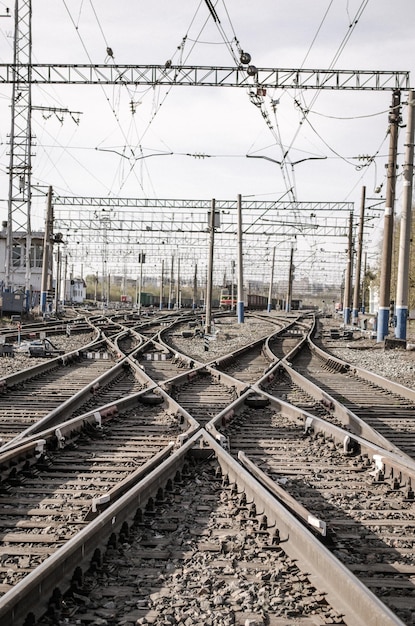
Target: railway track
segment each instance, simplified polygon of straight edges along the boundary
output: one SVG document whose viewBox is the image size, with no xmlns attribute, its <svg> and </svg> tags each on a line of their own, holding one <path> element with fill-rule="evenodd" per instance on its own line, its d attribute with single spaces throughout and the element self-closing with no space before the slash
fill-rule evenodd
<svg viewBox="0 0 415 626">
<path fill-rule="evenodd" d="M 310 518 L 320 533 L 324 529 L 325 541 L 332 551 L 351 571 L 407 624 L 412 624 L 415 608 L 415 587 L 413 580 L 415 561 L 412 548 L 415 524 L 414 496 L 413 491 L 415 466 L 411 463 L 405 478 L 407 465 L 395 455 L 389 463 L 385 456 L 356 438 L 349 439 L 344 430 L 336 432 L 336 427 L 328 428 L 326 422 L 318 419 L 305 421 L 300 414 L 285 412 L 271 396 L 263 396 L 261 405 L 257 402 L 254 415 L 250 405 L 239 402 L 228 419 L 218 420 L 219 431 L 227 439 L 229 452 L 236 458 L 243 459 L 247 467 L 251 461 L 255 466 L 255 475 L 265 482 L 262 473 L 270 480 L 278 495 L 278 487 L 283 487 L 285 502 L 307 522 Z"/>
<path fill-rule="evenodd" d="M 132 354 L 133 359 L 151 380 L 157 383 L 174 377 L 186 372 L 190 372 L 195 365 L 194 360 L 173 351 L 166 346 L 152 340 L 150 340 Z"/>
<path fill-rule="evenodd" d="M 245 385 L 241 385 L 236 381 L 229 377 L 218 374 L 214 369 L 203 366 L 189 373 L 176 377 L 173 379 L 165 382 L 162 386 L 178 403 L 185 410 L 202 426 L 205 426 L 208 422 L 236 399 L 245 388 Z"/>
<path fill-rule="evenodd" d="M 184 623 L 226 624 L 262 623 L 265 615 L 269 618 L 268 623 L 288 624 L 283 615 L 289 615 L 290 620 L 299 619 L 296 624 L 313 624 L 311 616 L 320 618 L 323 623 L 344 623 L 340 615 L 326 602 L 297 565 L 277 544 L 273 545 L 267 532 L 258 533 L 258 520 L 254 517 L 247 519 L 238 497 L 229 486 L 224 485 L 218 464 L 207 458 L 183 474 L 172 490 L 164 493 L 162 502 L 156 502 L 152 510 L 144 510 L 141 517 L 123 538 L 124 545 L 115 545 L 109 550 L 101 567 L 95 575 L 87 574 L 77 596 L 73 595 L 55 609 L 55 617 L 72 615 L 81 620 L 90 618 L 95 612 L 82 603 L 82 589 L 92 588 L 92 606 L 95 598 L 104 597 L 109 608 L 104 614 L 108 621 L 138 623 L 141 618 L 151 623 Z M 284 606 L 289 595 L 289 606 Z"/>
<path fill-rule="evenodd" d="M 4 594 L 86 525 L 103 503 L 110 500 L 114 492 L 119 494 L 140 477 L 145 475 L 157 454 L 159 462 L 171 453 L 172 444 L 183 431 L 184 416 L 175 415 L 159 395 L 159 404 L 153 404 L 146 391 L 132 399 L 71 421 L 57 428 L 42 432 L 42 440 L 32 438 L 21 456 L 10 453 L 1 453 L 0 544 L 0 576 L 3 582 L 0 586 L 0 592 Z M 22 472 L 15 471 L 21 464 Z"/>
<path fill-rule="evenodd" d="M 218 350 L 216 358 L 204 364 L 196 359 L 195 337 L 182 337 L 189 324 L 186 320 L 151 335 L 150 342 L 125 344 L 126 357 L 120 367 L 131 369 L 146 389 L 119 400 L 124 392 L 113 377 L 113 397 L 102 395 L 103 406 L 29 436 L 0 453 L 5 551 L 11 542 L 17 571 L 27 562 L 28 540 L 18 545 L 18 533 L 32 534 L 41 506 L 30 520 L 15 501 L 9 516 L 7 498 L 27 482 L 29 489 L 43 471 L 45 484 L 56 487 L 57 497 L 38 496 L 47 512 L 35 535 L 63 535 L 58 551 L 49 557 L 47 538 L 41 565 L 25 572 L 22 581 L 3 579 L 11 586 L 0 600 L 0 623 L 29 625 L 81 619 L 135 620 L 139 623 L 187 623 L 296 625 L 341 624 L 354 626 L 411 624 L 414 568 L 412 557 L 414 462 L 383 447 L 384 439 L 356 419 L 324 390 L 297 383 L 302 377 L 292 366 L 305 350 L 310 321 L 292 320 L 283 329 L 281 320 L 270 325 L 270 338 L 261 337 L 237 351 L 247 367 L 264 358 L 260 366 L 251 368 L 250 376 L 228 367 L 233 357 Z M 62 530 L 66 504 L 58 499 L 75 485 L 71 498 L 86 500 L 87 508 L 77 510 L 69 537 Z M 98 450 L 97 475 L 91 457 L 89 470 L 77 461 L 79 449 Z M 101 452 L 114 423 L 120 424 L 112 452 Z M 110 336 L 110 343 L 120 350 L 125 328 L 118 327 Z M 156 434 L 146 435 L 147 422 L 156 414 L 161 415 Z M 133 452 L 125 455 L 126 469 L 119 460 L 130 444 Z M 178 346 L 190 346 L 189 354 L 179 354 Z M 67 482 L 61 480 L 70 467 L 74 470 Z M 97 596 L 110 580 L 102 602 Z M 149 451 L 142 465 L 139 450 Z M 138 327 L 129 329 L 145 338 Z M 114 453 L 117 465 L 107 462 Z"/>
<path fill-rule="evenodd" d="M 89 335 L 95 327 L 97 335 L 110 337 L 96 341 L 89 341 L 85 346 L 55 358 L 43 358 L 39 364 L 0 379 L 0 430 L 1 446 L 7 446 L 16 438 L 20 439 L 50 425 L 55 425 L 61 421 L 98 407 L 139 391 L 144 387 L 154 385 L 153 380 L 141 375 L 141 371 L 133 361 L 121 360 L 129 354 L 134 352 L 142 342 L 142 337 L 134 330 L 123 328 L 120 323 L 102 316 L 90 317 L 88 324 Z M 46 327 L 50 333 L 50 323 L 22 328 L 21 338 L 30 337 L 35 326 L 38 334 Z M 53 332 L 67 332 L 67 324 L 53 324 Z M 78 333 L 84 329 L 82 324 L 76 327 Z"/>
<path fill-rule="evenodd" d="M 415 460 L 415 392 L 356 366 L 351 366 L 346 362 L 327 354 L 312 342 L 306 346 L 291 359 L 291 367 L 302 376 L 313 383 L 329 396 L 340 403 L 388 441 Z M 287 387 L 283 392 L 288 393 Z"/>
<path fill-rule="evenodd" d="M 101 340 L 74 352 L 51 359 L 33 367 L 0 379 L 0 435 L 2 448 L 16 438 L 20 438 L 46 427 L 47 423 L 53 424 L 91 409 L 138 391 L 145 386 L 145 381 L 139 378 L 139 373 L 130 362 L 119 362 L 119 354 L 113 350 L 113 346 Z"/>
<path fill-rule="evenodd" d="M 241 347 L 245 351 L 250 346 L 254 348 L 254 344 L 259 341 L 265 342 L 268 337 L 287 326 L 289 322 L 270 317 L 265 321 L 257 316 L 247 316 L 243 325 L 237 324 L 235 317 L 226 313 L 214 320 L 213 331 L 207 338 L 204 332 L 205 328 L 201 325 L 200 320 L 194 319 L 179 322 L 160 331 L 159 340 L 174 352 L 184 354 L 189 358 L 205 363 L 211 363 L 216 359 L 226 356 L 232 357 Z"/>
<path fill-rule="evenodd" d="M 116 624 L 133 619 L 138 623 L 173 623 L 242 624 L 250 623 L 305 626 L 328 624 L 403 626 L 402 622 L 390 611 L 249 473 L 203 430 L 197 433 L 142 480 L 76 534 L 63 546 L 0 598 L 0 618 L 5 626 L 18 623 L 33 624 L 91 622 L 104 618 Z"/>
</svg>

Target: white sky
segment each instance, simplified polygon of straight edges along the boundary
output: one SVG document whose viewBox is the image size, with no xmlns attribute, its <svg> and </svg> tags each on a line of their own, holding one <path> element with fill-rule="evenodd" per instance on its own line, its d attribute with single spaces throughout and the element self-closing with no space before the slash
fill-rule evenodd
<svg viewBox="0 0 415 626">
<path fill-rule="evenodd" d="M 292 187 L 297 201 L 354 201 L 358 215 L 362 185 L 366 186 L 368 197 L 382 197 L 373 192 L 380 186 L 384 195 L 386 181 L 388 109 L 391 102 L 392 92 L 268 90 L 263 106 L 272 125 L 271 130 L 243 88 L 72 86 L 33 86 L 32 101 L 34 106 L 59 107 L 82 113 L 78 125 L 67 115 L 62 119 L 33 111 L 33 131 L 36 137 L 32 184 L 53 187 L 56 195 L 173 198 L 232 199 L 239 195 L 260 200 L 278 200 Z M 338 69 L 413 70 L 415 9 L 414 0 L 270 0 L 218 0 L 214 3 L 223 31 L 230 42 L 235 36 L 256 67 L 325 69 L 330 66 L 346 37 L 350 36 L 334 66 Z M 232 66 L 236 65 L 209 11 L 205 0 L 117 0 L 32 0 L 33 63 L 74 63 L 163 64 L 170 58 L 174 64 Z M 0 85 L 0 217 L 7 220 L 9 106 L 11 86 Z M 0 17 L 0 63 L 12 63 L 13 18 Z M 33 201 L 33 225 L 43 227 L 45 198 Z M 247 154 L 279 160 L 289 146 L 286 171 L 267 159 L 247 158 Z M 398 163 L 403 164 L 405 129 L 400 130 Z M 311 111 L 304 123 L 294 98 Z M 364 167 L 360 155 L 376 156 L 369 167 Z M 396 210 L 400 211 L 401 181 L 398 177 Z M 0 0 L 0 14 L 9 5 L 12 14 L 15 4 Z M 106 46 L 113 48 L 114 60 L 107 59 Z M 292 164 L 311 157 L 325 158 Z M 354 18 L 363 7 L 359 20 L 353 25 Z M 130 101 L 134 101 L 135 114 L 131 113 Z M 271 101 L 279 100 L 274 112 Z M 186 44 L 179 50 L 185 36 Z"/>
</svg>

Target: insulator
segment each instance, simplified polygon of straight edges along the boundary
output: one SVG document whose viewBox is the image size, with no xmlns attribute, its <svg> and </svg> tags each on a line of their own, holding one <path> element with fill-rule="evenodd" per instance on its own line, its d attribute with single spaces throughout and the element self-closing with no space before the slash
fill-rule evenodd
<svg viewBox="0 0 415 626">
<path fill-rule="evenodd" d="M 252 65 L 249 65 L 247 69 L 247 72 L 249 76 L 253 76 L 257 75 L 257 71 L 258 72 L 256 67 Z"/>
<path fill-rule="evenodd" d="M 240 61 L 241 63 L 246 65 L 250 63 L 251 59 L 251 55 L 249 53 L 245 52 L 241 52 L 240 59 Z"/>
</svg>

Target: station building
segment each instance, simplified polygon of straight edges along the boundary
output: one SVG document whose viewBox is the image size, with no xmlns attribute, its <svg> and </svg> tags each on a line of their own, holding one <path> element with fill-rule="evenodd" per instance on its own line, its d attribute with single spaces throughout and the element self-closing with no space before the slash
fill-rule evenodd
<svg viewBox="0 0 415 626">
<path fill-rule="evenodd" d="M 26 233 L 13 232 L 13 243 L 12 256 L 9 280 L 10 286 L 6 288 L 7 233 L 7 222 L 2 222 L 2 227 L 0 231 L 0 307 L 3 312 L 18 313 L 32 310 L 40 306 L 40 300 L 42 288 L 42 275 L 44 240 L 44 232 L 32 232 L 30 250 L 30 275 L 28 292 L 26 292 Z M 65 277 L 66 269 L 63 263 L 61 268 L 55 267 L 55 274 L 59 268 L 60 281 L 58 297 L 60 301 L 70 304 L 75 303 L 82 304 L 86 297 L 86 282 L 81 278 Z M 48 271 L 48 310 L 52 310 L 54 306 L 56 280 L 53 276 L 53 255 L 51 255 Z"/>
<path fill-rule="evenodd" d="M 0 296 L 3 292 L 17 294 L 16 298 L 4 297 L 6 307 L 16 300 L 16 308 L 23 307 L 23 310 L 31 309 L 39 305 L 39 301 L 42 281 L 42 274 L 44 239 L 44 233 L 40 232 L 33 232 L 31 237 L 30 256 L 30 286 L 29 293 L 26 293 L 26 233 L 21 233 L 15 232 L 13 235 L 13 244 L 10 274 L 10 288 L 6 290 L 6 271 L 7 249 L 7 222 L 2 222 L 2 227 L 0 231 Z M 13 312 L 20 312 L 16 310 Z"/>
</svg>

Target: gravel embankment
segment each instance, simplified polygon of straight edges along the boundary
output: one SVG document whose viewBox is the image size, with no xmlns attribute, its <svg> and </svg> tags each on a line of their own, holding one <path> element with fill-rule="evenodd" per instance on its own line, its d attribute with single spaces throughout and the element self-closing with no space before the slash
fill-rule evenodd
<svg viewBox="0 0 415 626">
<path fill-rule="evenodd" d="M 321 340 L 321 346 L 335 356 L 349 363 L 370 371 L 415 390 L 415 351 L 413 347 L 415 343 L 415 337 L 407 337 L 407 349 L 401 348 L 387 349 L 384 342 L 377 342 L 376 338 L 364 337 L 358 329 L 353 332 L 353 339 L 345 341 L 343 346 L 324 337 L 324 328 L 329 329 L 336 326 L 332 323 L 323 325 L 323 330 Z M 388 338 L 393 338 L 392 333 Z"/>
<path fill-rule="evenodd" d="M 278 330 L 278 326 L 273 323 L 254 318 L 246 318 L 243 324 L 238 324 L 235 317 L 227 317 L 216 320 L 214 326 L 215 338 L 210 340 L 208 344 L 208 350 L 205 350 L 205 339 L 191 329 L 188 324 L 184 324 L 169 335 L 165 336 L 165 342 L 174 349 L 185 354 L 198 361 L 204 363 L 210 362 L 219 357 L 234 351 L 249 343 L 259 339 Z M 183 337 L 182 332 L 192 333 L 190 337 Z M 205 330 L 200 326 L 200 330 Z"/>
<path fill-rule="evenodd" d="M 358 349 L 351 343 L 343 348 L 336 348 L 330 347 L 330 352 L 335 356 L 354 365 L 373 372 L 388 379 L 392 380 L 412 389 L 415 389 L 415 352 L 411 350 L 403 350 L 399 349 L 385 350 L 383 344 L 375 345 L 364 350 Z"/>
<path fill-rule="evenodd" d="M 383 343 L 377 343 L 375 339 L 369 339 L 362 336 L 359 331 L 355 331 L 352 340 L 340 344 L 329 341 L 322 341 L 323 346 L 334 355 L 352 364 L 376 373 L 410 388 L 415 390 L 415 350 L 406 349 L 385 349 Z M 251 341 L 259 338 L 276 329 L 275 324 L 257 319 L 245 319 L 244 324 L 237 324 L 235 317 L 218 319 L 215 326 L 218 332 L 215 340 L 209 342 L 209 350 L 205 351 L 205 346 L 203 338 L 196 336 L 188 338 L 181 337 L 181 331 L 189 330 L 187 324 L 170 336 L 169 344 L 181 352 L 188 354 L 193 358 L 201 362 L 209 362 L 224 354 L 231 352 Z M 415 344 L 415 338 L 407 340 L 408 347 Z M 329 327 L 340 326 L 332 322 Z"/>
</svg>

